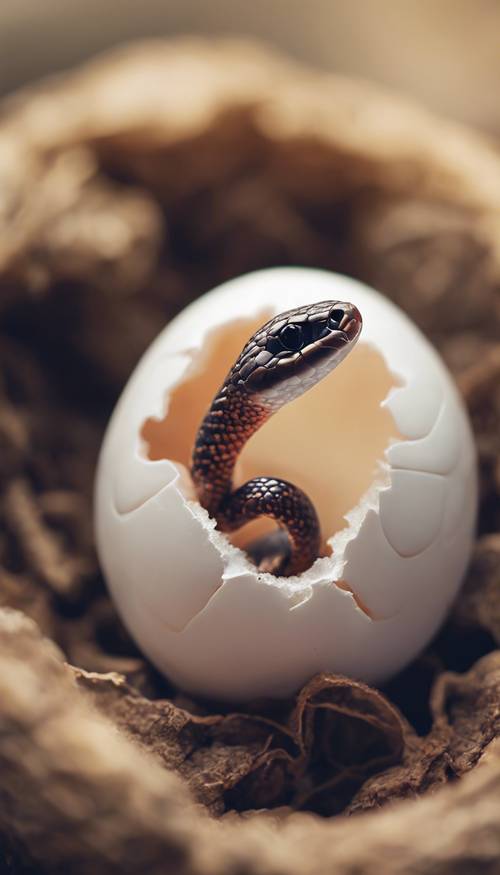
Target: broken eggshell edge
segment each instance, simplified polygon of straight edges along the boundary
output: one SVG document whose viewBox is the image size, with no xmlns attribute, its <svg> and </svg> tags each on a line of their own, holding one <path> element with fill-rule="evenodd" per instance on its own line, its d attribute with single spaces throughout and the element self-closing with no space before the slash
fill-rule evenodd
<svg viewBox="0 0 500 875">
<path fill-rule="evenodd" d="M 352 279 L 318 270 L 301 268 L 272 268 L 232 280 L 195 301 L 168 325 L 146 352 L 129 381 L 112 416 L 101 451 L 96 482 L 96 530 L 98 551 L 108 585 L 123 620 L 141 649 L 157 667 L 179 686 L 198 695 L 238 701 L 264 696 L 288 697 L 319 670 L 340 673 L 378 684 L 402 668 L 424 647 L 441 623 L 459 587 L 471 551 L 477 508 L 476 460 L 470 426 L 459 395 L 439 356 L 413 323 L 382 295 Z M 382 356 L 395 384 L 383 401 L 394 421 L 394 433 L 368 491 L 346 517 L 346 527 L 328 539 L 334 551 L 298 578 L 279 578 L 259 573 L 242 552 L 231 544 L 194 499 L 187 474 L 169 459 L 148 460 L 141 439 L 141 428 L 148 417 L 164 418 L 170 393 L 183 379 L 210 332 L 219 326 L 266 312 L 275 314 L 309 302 L 342 299 L 354 303 L 364 316 L 360 344 L 372 345 Z"/>
</svg>

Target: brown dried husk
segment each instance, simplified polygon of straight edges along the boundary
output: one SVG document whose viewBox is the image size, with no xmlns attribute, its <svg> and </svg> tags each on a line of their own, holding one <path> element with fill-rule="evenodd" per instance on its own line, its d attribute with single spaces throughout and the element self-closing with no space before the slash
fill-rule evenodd
<svg viewBox="0 0 500 875">
<path fill-rule="evenodd" d="M 27 872 L 306 875 L 317 873 L 480 873 L 500 871 L 500 747 L 499 742 L 500 640 L 500 157 L 486 141 L 368 85 L 309 71 L 247 43 L 187 40 L 131 47 L 8 101 L 0 121 L 0 458 L 2 531 L 0 549 L 0 872 Z M 314 677 L 291 703 L 258 702 L 237 711 L 191 700 L 160 677 L 133 647 L 106 593 L 93 548 L 91 493 L 97 450 L 112 406 L 139 355 L 167 320 L 193 298 L 221 281 L 251 269 L 276 264 L 308 264 L 345 272 L 377 286 L 404 308 L 438 347 L 456 378 L 470 411 L 479 452 L 481 499 L 478 541 L 466 584 L 445 627 L 420 658 L 382 691 L 331 674 Z"/>
</svg>

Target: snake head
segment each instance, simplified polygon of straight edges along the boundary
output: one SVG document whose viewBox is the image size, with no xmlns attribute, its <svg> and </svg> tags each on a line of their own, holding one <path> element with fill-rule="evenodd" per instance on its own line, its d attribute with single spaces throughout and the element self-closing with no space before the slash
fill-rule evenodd
<svg viewBox="0 0 500 875">
<path fill-rule="evenodd" d="M 362 318 L 357 308 L 350 302 L 325 301 L 310 304 L 279 314 L 260 328 L 246 344 L 230 375 L 230 381 L 234 387 L 258 397 L 260 401 L 274 411 L 298 396 L 321 380 L 342 361 L 356 343 L 362 327 Z"/>
</svg>

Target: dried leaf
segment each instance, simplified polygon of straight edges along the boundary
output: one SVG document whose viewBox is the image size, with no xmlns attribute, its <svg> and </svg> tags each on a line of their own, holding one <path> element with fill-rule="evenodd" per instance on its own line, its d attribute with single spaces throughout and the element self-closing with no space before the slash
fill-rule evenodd
<svg viewBox="0 0 500 875">
<path fill-rule="evenodd" d="M 478 661 L 468 673 L 461 675 L 454 673 L 444 673 L 439 676 L 432 693 L 431 702 L 437 730 L 449 729 L 450 735 L 447 752 L 449 757 L 450 768 L 459 776 L 475 766 L 487 747 L 500 733 L 500 652 L 494 651 Z"/>
<path fill-rule="evenodd" d="M 299 695 L 290 723 L 308 761 L 307 778 L 297 789 L 294 800 L 297 807 L 309 807 L 329 815 L 341 810 L 357 788 L 369 775 L 399 761 L 404 751 L 406 724 L 396 708 L 378 691 L 355 680 L 321 674 L 305 686 Z"/>
</svg>

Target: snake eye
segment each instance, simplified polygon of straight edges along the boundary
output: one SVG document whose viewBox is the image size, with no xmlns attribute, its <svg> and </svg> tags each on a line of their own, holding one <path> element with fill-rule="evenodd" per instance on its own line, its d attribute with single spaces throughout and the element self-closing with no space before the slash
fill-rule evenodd
<svg viewBox="0 0 500 875">
<path fill-rule="evenodd" d="M 303 333 L 301 326 L 294 324 L 288 324 L 280 332 L 279 336 L 281 341 L 285 348 L 291 351 L 298 351 L 304 346 Z"/>
<path fill-rule="evenodd" d="M 344 316 L 344 311 L 339 308 L 334 308 L 330 313 L 328 319 L 328 327 L 333 330 L 338 329 L 342 320 Z"/>
</svg>

